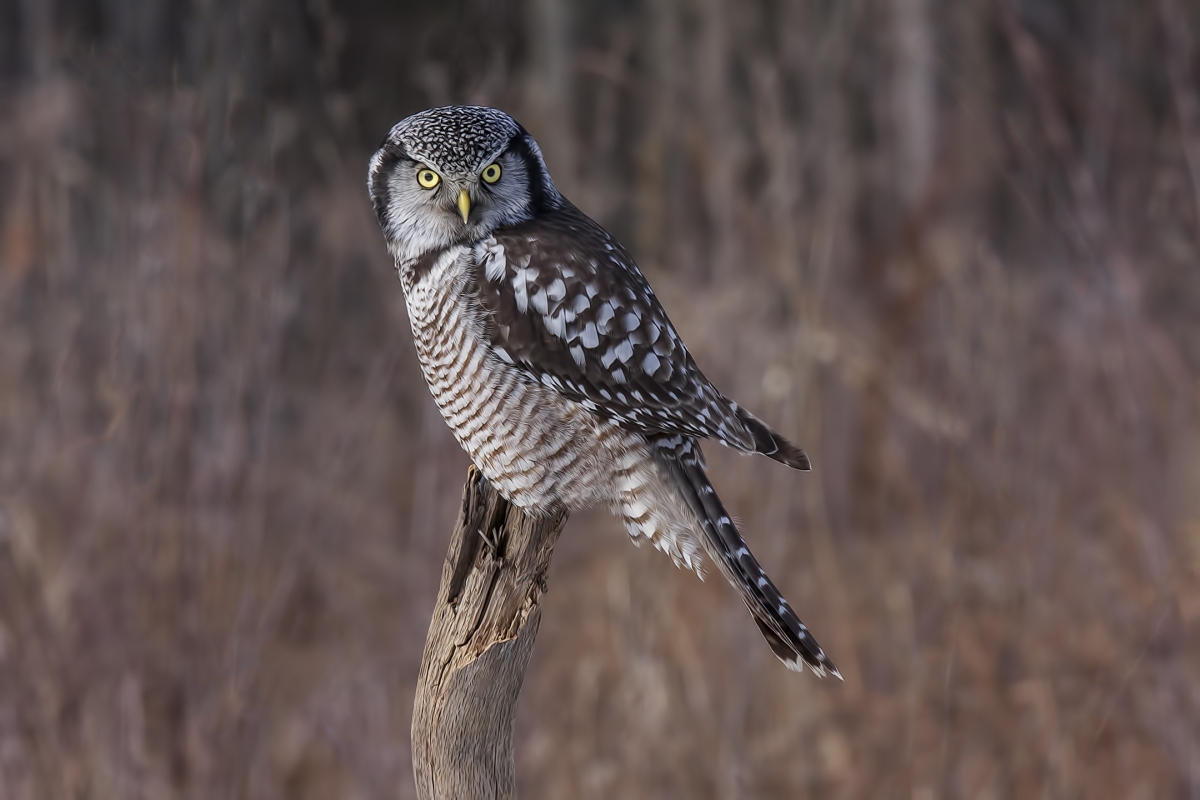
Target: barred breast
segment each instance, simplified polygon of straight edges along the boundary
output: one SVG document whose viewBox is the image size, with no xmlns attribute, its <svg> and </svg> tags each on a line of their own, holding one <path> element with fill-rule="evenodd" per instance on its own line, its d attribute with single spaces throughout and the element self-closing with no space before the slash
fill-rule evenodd
<svg viewBox="0 0 1200 800">
<path fill-rule="evenodd" d="M 524 508 L 564 505 L 574 508 L 608 500 L 608 487 L 596 479 L 615 452 L 639 449 L 615 426 L 607 425 L 496 357 L 484 341 L 479 313 L 471 306 L 468 253 L 464 248 L 451 248 L 436 255 L 422 275 L 419 264 L 406 283 L 406 298 L 419 361 L 434 399 L 450 429 L 477 466 L 506 498 Z"/>
<path fill-rule="evenodd" d="M 648 540 L 683 566 L 700 571 L 699 544 L 695 538 L 695 517 L 666 486 L 657 448 L 645 438 L 596 415 L 498 357 L 486 341 L 480 309 L 473 303 L 470 252 L 463 248 L 449 248 L 400 271 L 418 358 L 433 398 L 456 439 L 485 476 L 507 500 L 525 509 L 544 510 L 560 506 L 574 511 L 599 504 L 608 506 L 621 518 L 636 544 Z"/>
</svg>

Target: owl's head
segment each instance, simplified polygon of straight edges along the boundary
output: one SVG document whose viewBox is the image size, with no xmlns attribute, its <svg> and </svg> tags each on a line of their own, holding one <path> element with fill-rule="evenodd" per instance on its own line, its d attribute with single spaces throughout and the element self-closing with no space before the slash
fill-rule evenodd
<svg viewBox="0 0 1200 800">
<path fill-rule="evenodd" d="M 532 137 L 510 116 L 496 109 L 474 106 L 450 106 L 419 112 L 395 125 L 371 160 L 368 185 L 376 215 L 392 254 L 401 262 L 450 245 L 470 243 L 488 237 L 494 230 L 520 222 L 563 202 L 546 169 L 540 149 Z"/>
</svg>

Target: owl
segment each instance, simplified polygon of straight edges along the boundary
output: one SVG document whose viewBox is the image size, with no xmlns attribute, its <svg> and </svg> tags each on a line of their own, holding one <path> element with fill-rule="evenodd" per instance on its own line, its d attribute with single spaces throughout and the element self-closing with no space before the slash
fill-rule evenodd
<svg viewBox="0 0 1200 800">
<path fill-rule="evenodd" d="M 628 250 L 557 191 L 536 141 L 508 114 L 486 107 L 454 106 L 425 110 L 396 124 L 370 161 L 368 187 L 375 214 L 398 271 L 421 369 L 438 407 L 454 435 L 484 476 L 508 501 L 533 514 L 603 505 L 619 517 L 636 544 L 646 541 L 700 575 L 707 557 L 740 595 L 775 655 L 790 669 L 842 677 L 754 557 L 708 479 L 700 439 L 713 439 L 744 454 L 760 453 L 797 470 L 811 469 L 807 455 L 720 391 L 702 374 Z"/>
</svg>

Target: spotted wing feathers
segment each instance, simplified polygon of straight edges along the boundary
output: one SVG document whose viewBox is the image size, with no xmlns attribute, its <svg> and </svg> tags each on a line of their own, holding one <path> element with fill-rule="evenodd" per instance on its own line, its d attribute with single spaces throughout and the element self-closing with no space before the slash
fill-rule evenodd
<svg viewBox="0 0 1200 800">
<path fill-rule="evenodd" d="M 568 203 L 530 221 L 499 231 L 476 247 L 478 293 L 491 343 L 497 355 L 526 370 L 532 376 L 595 412 L 627 428 L 648 434 L 668 433 L 716 439 L 743 452 L 761 452 L 794 467 L 807 468 L 806 456 L 716 389 L 700 371 L 629 253 L 597 224 Z"/>
<path fill-rule="evenodd" d="M 744 409 L 739 407 L 735 410 L 740 420 L 750 434 L 754 443 L 753 450 L 793 468 L 807 471 L 811 469 L 811 463 L 804 451 L 792 444 Z"/>
</svg>

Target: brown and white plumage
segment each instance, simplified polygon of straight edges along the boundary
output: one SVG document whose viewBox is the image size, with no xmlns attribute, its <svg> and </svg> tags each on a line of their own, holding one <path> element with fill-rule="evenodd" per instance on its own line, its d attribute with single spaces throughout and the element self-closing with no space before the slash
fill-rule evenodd
<svg viewBox="0 0 1200 800">
<path fill-rule="evenodd" d="M 605 230 L 573 206 L 555 188 L 535 141 L 507 114 L 483 107 L 446 107 L 416 114 L 395 126 L 371 162 L 369 186 L 374 208 L 401 278 L 421 367 L 437 404 L 456 438 L 486 477 L 513 503 L 532 511 L 605 505 L 621 518 L 635 542 L 646 540 L 698 574 L 706 554 L 742 597 L 774 652 L 790 668 L 840 675 L 751 554 L 708 479 L 698 439 L 712 438 L 743 453 L 761 453 L 794 468 L 809 470 L 808 456 L 717 390 L 699 370 L 633 259 Z"/>
</svg>

